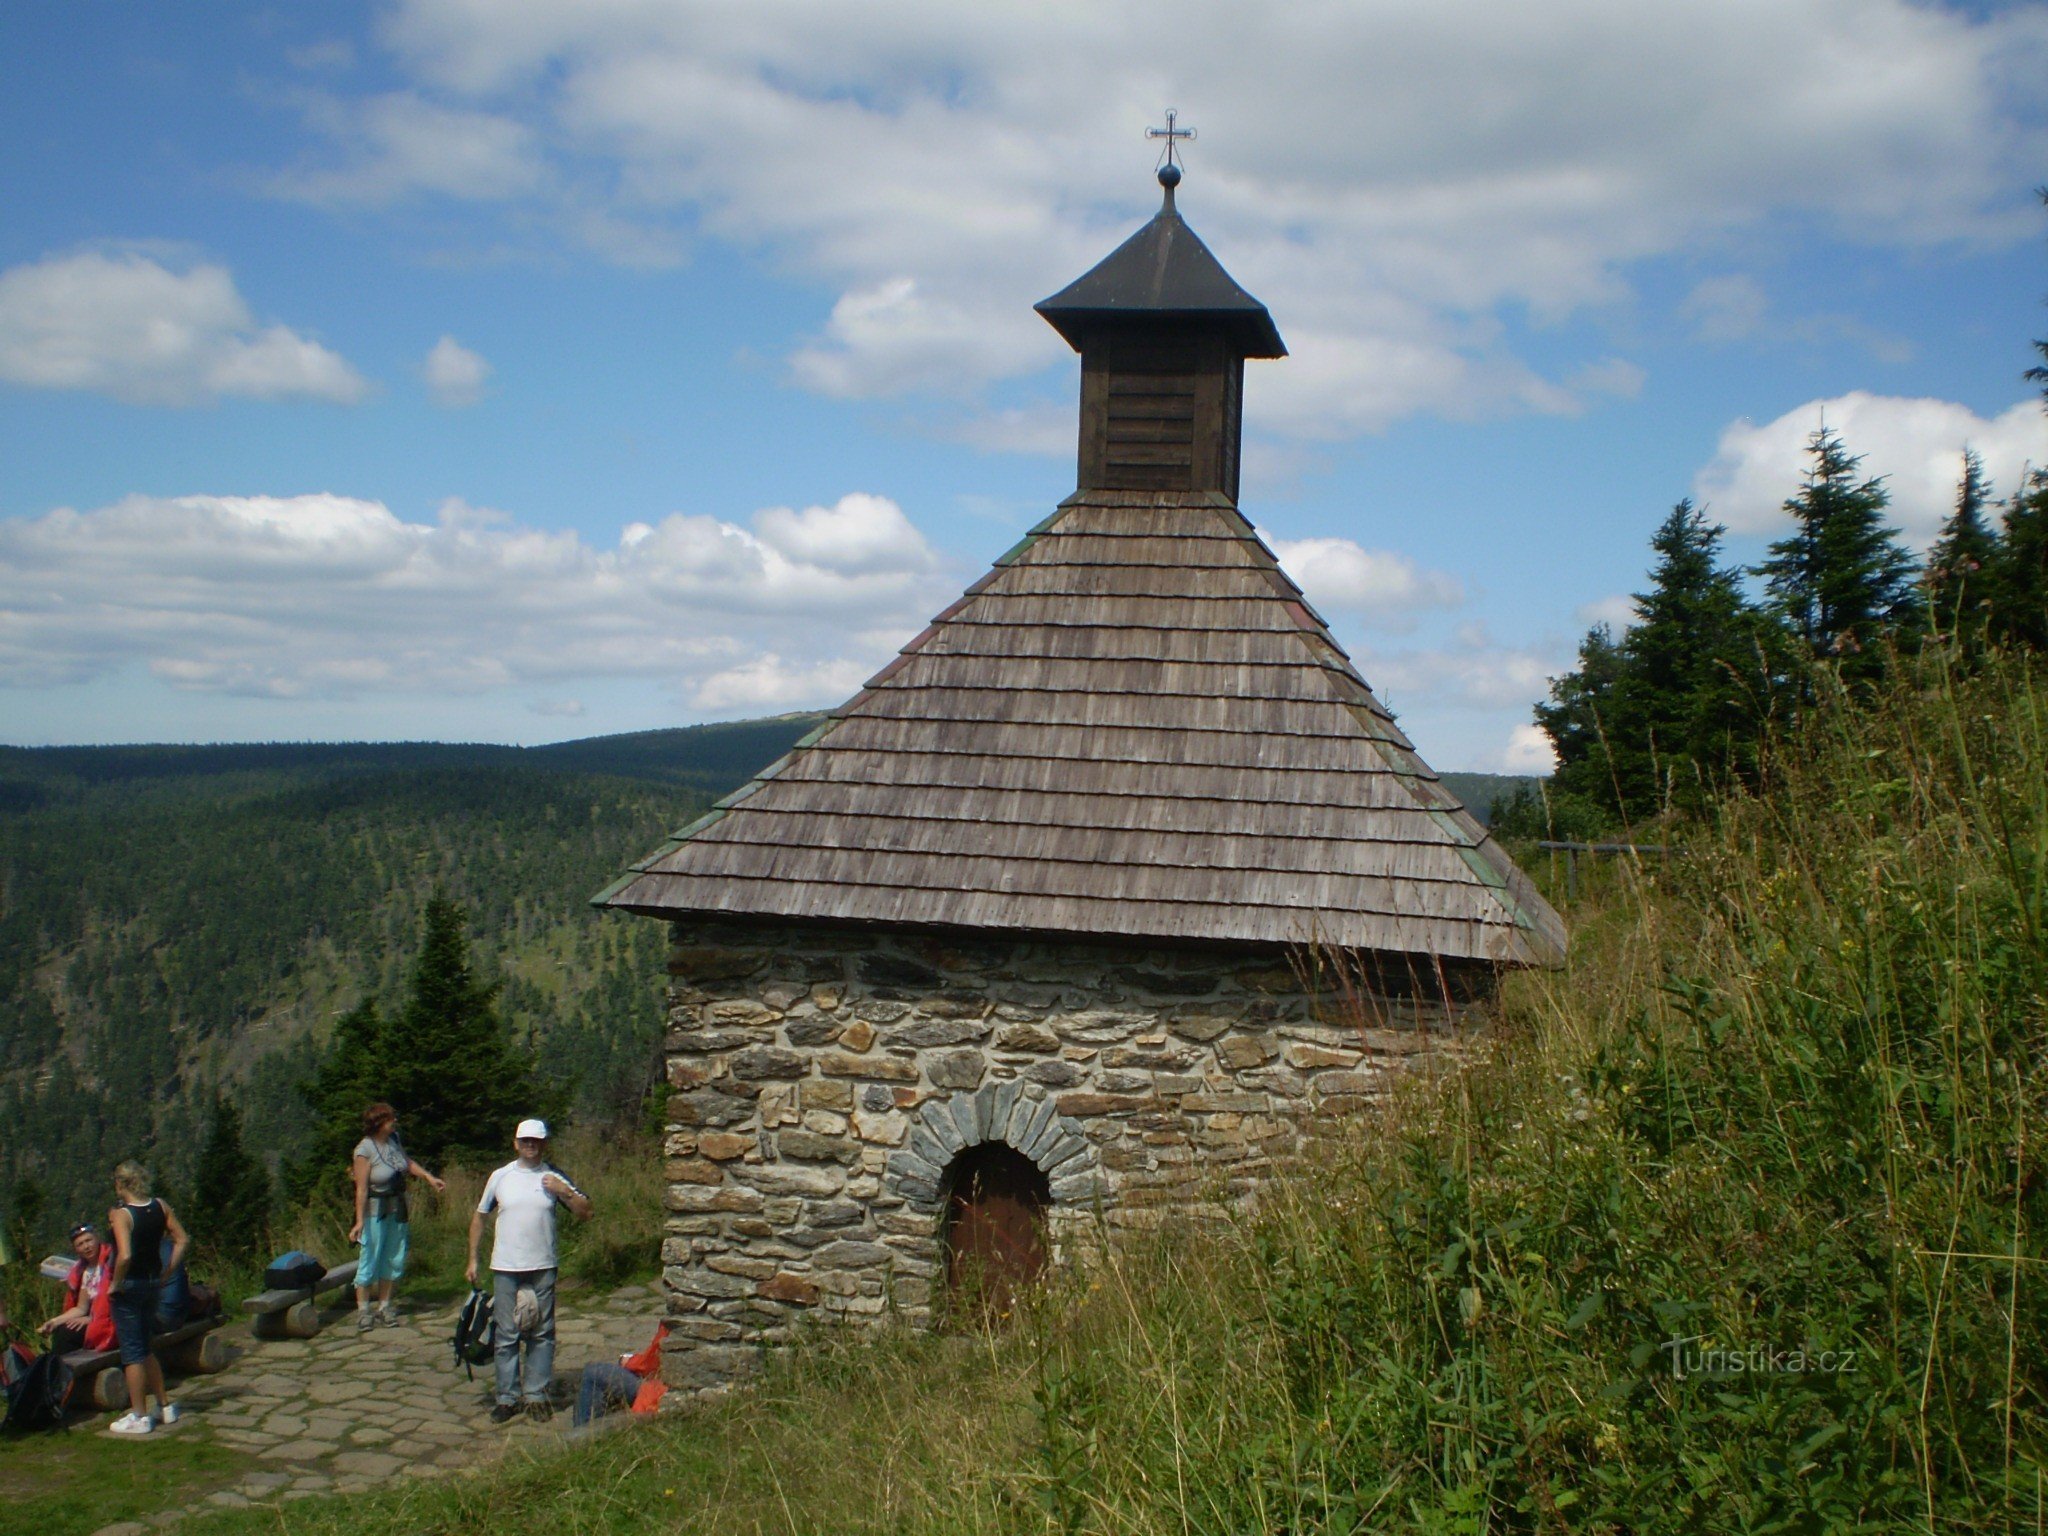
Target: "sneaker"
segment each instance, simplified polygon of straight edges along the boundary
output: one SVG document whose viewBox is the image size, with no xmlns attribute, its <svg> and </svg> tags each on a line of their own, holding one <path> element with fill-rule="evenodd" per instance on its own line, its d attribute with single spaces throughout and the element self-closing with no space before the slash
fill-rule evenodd
<svg viewBox="0 0 2048 1536">
<path fill-rule="evenodd" d="M 505 1424 L 520 1414 L 520 1408 L 515 1404 L 501 1402 L 494 1405 L 489 1416 L 492 1424 Z"/>
<path fill-rule="evenodd" d="M 357 1326 L 360 1332 L 367 1332 L 372 1328 L 376 1320 L 376 1315 L 373 1309 L 363 1308 L 358 1311 Z"/>
<path fill-rule="evenodd" d="M 528 1400 L 523 1406 L 527 1417 L 536 1422 L 546 1422 L 552 1418 L 552 1405 L 545 1399 Z"/>
<path fill-rule="evenodd" d="M 160 1427 L 176 1424 L 180 1418 L 180 1407 L 174 1403 L 165 1403 L 155 1419 L 155 1423 Z"/>
<path fill-rule="evenodd" d="M 382 1326 L 393 1327 L 398 1326 L 401 1321 L 400 1316 L 392 1305 L 388 1303 L 379 1308 L 377 1320 Z"/>
<path fill-rule="evenodd" d="M 139 1415 L 131 1411 L 125 1414 L 109 1426 L 109 1433 L 127 1436 L 138 1436 L 152 1433 L 153 1422 L 147 1415 Z"/>
</svg>

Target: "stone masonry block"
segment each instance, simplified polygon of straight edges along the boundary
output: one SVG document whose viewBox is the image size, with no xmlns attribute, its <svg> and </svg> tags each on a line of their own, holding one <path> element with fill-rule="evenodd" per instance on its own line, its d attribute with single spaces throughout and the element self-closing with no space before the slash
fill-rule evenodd
<svg viewBox="0 0 2048 1536">
<path fill-rule="evenodd" d="M 920 1073 L 915 1062 L 888 1056 L 857 1056 L 834 1052 L 820 1055 L 818 1061 L 819 1070 L 825 1075 L 885 1082 L 915 1083 Z"/>
<path fill-rule="evenodd" d="M 957 1090 L 972 1090 L 979 1084 L 986 1070 L 986 1061 L 981 1051 L 961 1049 L 942 1052 L 928 1059 L 926 1067 L 927 1076 L 935 1087 Z"/>
</svg>

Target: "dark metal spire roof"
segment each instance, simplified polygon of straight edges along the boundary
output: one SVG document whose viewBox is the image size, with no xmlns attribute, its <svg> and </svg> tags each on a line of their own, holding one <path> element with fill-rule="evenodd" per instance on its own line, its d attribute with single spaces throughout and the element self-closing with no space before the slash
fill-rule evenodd
<svg viewBox="0 0 2048 1536">
<path fill-rule="evenodd" d="M 1228 332 L 1246 358 L 1279 358 L 1288 352 L 1266 307 L 1240 287 L 1176 211 L 1173 186 L 1162 172 L 1165 194 L 1162 211 L 1093 269 L 1034 308 L 1079 352 L 1087 332 L 1106 322 L 1141 320 L 1180 320 L 1218 324 Z"/>
</svg>

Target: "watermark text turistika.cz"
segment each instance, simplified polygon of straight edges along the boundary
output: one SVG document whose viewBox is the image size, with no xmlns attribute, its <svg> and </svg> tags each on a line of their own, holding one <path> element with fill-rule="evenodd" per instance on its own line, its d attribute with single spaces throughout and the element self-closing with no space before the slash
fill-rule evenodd
<svg viewBox="0 0 2048 1536">
<path fill-rule="evenodd" d="M 1859 1368 L 1857 1349 L 1827 1349 L 1705 1346 L 1704 1336 L 1667 1340 L 1658 1347 L 1671 1357 L 1674 1380 L 1683 1380 L 1692 1376 L 1719 1378 L 1745 1375 L 1856 1374 Z"/>
</svg>

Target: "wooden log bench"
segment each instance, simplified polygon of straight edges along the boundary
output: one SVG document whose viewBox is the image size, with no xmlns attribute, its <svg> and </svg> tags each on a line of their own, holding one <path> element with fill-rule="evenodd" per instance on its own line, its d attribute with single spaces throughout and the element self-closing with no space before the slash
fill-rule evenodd
<svg viewBox="0 0 2048 1536">
<path fill-rule="evenodd" d="M 253 1331 L 258 1339 L 309 1338 L 317 1336 L 322 1323 L 318 1297 L 353 1284 L 357 1263 L 353 1260 L 329 1269 L 313 1287 L 269 1290 L 247 1298 L 242 1304 L 244 1310 L 254 1314 Z"/>
<path fill-rule="evenodd" d="M 216 1333 L 228 1320 L 222 1312 L 155 1334 L 152 1348 L 166 1373 L 209 1374 L 220 1371 L 229 1363 L 225 1343 Z M 102 1410 L 119 1410 L 128 1407 L 128 1394 L 124 1374 L 119 1368 L 119 1353 L 118 1349 L 82 1349 L 68 1352 L 62 1357 L 74 1376 L 73 1404 L 89 1401 Z M 39 1273 L 46 1278 L 59 1283 L 67 1282 L 74 1260 L 61 1256 L 49 1256 L 39 1263 Z"/>
<path fill-rule="evenodd" d="M 227 1322 L 225 1314 L 217 1314 L 156 1334 L 152 1348 L 166 1374 L 211 1374 L 224 1369 L 230 1360 L 224 1343 L 216 1331 Z M 84 1349 L 67 1353 L 63 1358 L 74 1377 L 72 1401 L 75 1405 L 89 1400 L 96 1408 L 110 1411 L 126 1409 L 130 1402 L 124 1373 L 120 1368 L 119 1348 L 102 1350 Z"/>
</svg>

